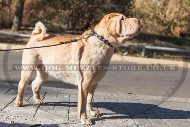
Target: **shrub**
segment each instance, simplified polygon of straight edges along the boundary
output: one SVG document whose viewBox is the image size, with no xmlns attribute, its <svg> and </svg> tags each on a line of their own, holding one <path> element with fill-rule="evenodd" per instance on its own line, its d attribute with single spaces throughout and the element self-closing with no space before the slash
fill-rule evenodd
<svg viewBox="0 0 190 127">
<path fill-rule="evenodd" d="M 188 0 L 141 0 L 134 0 L 133 5 L 133 15 L 137 16 L 139 18 L 143 21 L 144 31 L 148 33 L 156 34 L 161 35 L 166 35 L 181 36 L 185 34 L 189 34 L 190 26 L 190 1 Z"/>
</svg>

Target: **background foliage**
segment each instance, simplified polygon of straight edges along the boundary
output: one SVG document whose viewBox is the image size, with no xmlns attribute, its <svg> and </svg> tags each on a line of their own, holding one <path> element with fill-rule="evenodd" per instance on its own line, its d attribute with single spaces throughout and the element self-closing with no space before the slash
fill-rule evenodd
<svg viewBox="0 0 190 127">
<path fill-rule="evenodd" d="M 60 32 L 65 31 L 71 30 L 78 31 L 83 31 L 89 28 L 94 26 L 102 17 L 104 15 L 111 12 L 117 12 L 122 13 L 129 17 L 135 17 L 140 18 L 143 23 L 143 32 L 148 33 L 159 35 L 176 36 L 176 37 L 185 36 L 189 36 L 190 26 L 190 0 L 129 0 L 25 0 L 24 11 L 22 22 L 22 26 L 26 28 L 33 27 L 35 23 L 39 20 L 43 21 L 51 30 L 59 30 Z M 12 24 L 13 17 L 14 11 L 14 0 L 0 0 L 0 27 L 4 28 L 6 27 L 10 28 Z"/>
</svg>

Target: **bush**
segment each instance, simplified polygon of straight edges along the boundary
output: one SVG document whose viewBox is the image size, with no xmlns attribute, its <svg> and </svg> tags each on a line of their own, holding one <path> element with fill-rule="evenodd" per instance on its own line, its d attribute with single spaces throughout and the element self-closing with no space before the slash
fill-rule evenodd
<svg viewBox="0 0 190 127">
<path fill-rule="evenodd" d="M 33 24 L 38 20 L 42 20 L 43 21 L 51 27 L 56 28 L 63 30 L 79 30 L 83 31 L 87 29 L 97 23 L 104 15 L 108 13 L 117 11 L 118 12 L 127 12 L 129 11 L 127 7 L 128 6 L 129 6 L 130 1 L 122 0 L 118 1 L 118 2 L 114 0 L 103 0 L 105 1 L 99 0 L 58 0 L 54 1 L 50 0 L 27 0 L 25 4 L 24 16 L 23 25 L 27 26 Z"/>
<path fill-rule="evenodd" d="M 144 31 L 148 33 L 161 35 L 178 36 L 182 36 L 186 34 L 189 34 L 190 28 L 190 1 L 188 0 L 141 0 L 134 0 L 133 5 L 133 14 L 139 18 L 143 21 Z"/>
<path fill-rule="evenodd" d="M 106 14 L 112 12 L 118 12 L 130 17 L 136 17 L 141 19 L 143 23 L 143 31 L 147 33 L 160 35 L 175 36 L 179 37 L 180 36 L 189 35 L 190 27 L 190 0 L 128 0 L 25 0 L 24 14 L 23 19 L 22 25 L 26 27 L 31 27 L 39 20 L 43 21 L 51 30 L 59 31 L 68 30 L 83 31 L 92 27 L 99 22 L 102 17 Z M 13 13 L 12 5 L 14 2 L 14 0 L 0 0 L 0 27 L 11 27 L 13 17 Z"/>
</svg>

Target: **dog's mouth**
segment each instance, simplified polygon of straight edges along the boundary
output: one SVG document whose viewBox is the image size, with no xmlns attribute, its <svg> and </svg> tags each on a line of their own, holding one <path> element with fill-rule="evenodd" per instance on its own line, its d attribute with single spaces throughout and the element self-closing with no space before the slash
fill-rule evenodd
<svg viewBox="0 0 190 127">
<path fill-rule="evenodd" d="M 128 34 L 122 34 L 120 37 L 124 38 L 122 42 L 122 44 L 124 44 L 129 40 L 133 38 L 139 34 L 141 30 L 141 29 L 140 25 L 139 27 L 134 33 Z"/>
<path fill-rule="evenodd" d="M 141 26 L 136 26 L 138 27 L 132 28 L 130 31 L 132 32 L 128 32 L 120 34 L 120 37 L 127 38 L 131 36 L 133 37 L 138 35 L 139 34 L 141 30 Z"/>
</svg>

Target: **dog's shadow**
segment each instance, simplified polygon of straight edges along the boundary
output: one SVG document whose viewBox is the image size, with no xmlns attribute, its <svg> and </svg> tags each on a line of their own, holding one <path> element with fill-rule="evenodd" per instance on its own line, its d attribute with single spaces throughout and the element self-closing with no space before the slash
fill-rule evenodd
<svg viewBox="0 0 190 127">
<path fill-rule="evenodd" d="M 94 118 L 95 121 L 109 119 L 125 119 L 129 118 L 138 119 L 189 119 L 190 117 L 190 111 L 181 110 L 165 108 L 159 106 L 159 105 L 140 103 L 128 103 L 122 102 L 124 103 L 114 102 L 97 102 L 92 104 L 95 106 L 97 106 L 101 113 L 101 117 L 97 118 Z M 42 106 L 62 106 L 77 107 L 77 103 L 75 102 L 46 102 L 41 105 Z"/>
</svg>

